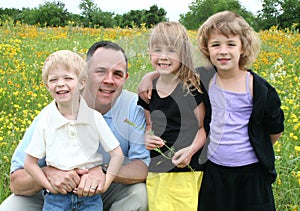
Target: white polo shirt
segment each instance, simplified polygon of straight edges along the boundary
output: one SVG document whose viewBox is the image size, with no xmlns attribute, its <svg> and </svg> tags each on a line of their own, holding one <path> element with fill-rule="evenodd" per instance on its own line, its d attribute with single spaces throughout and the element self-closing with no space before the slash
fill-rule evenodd
<svg viewBox="0 0 300 211">
<path fill-rule="evenodd" d="M 40 159 L 46 157 L 46 162 L 47 164 L 62 170 L 68 170 L 76 168 L 83 169 L 88 169 L 96 166 L 102 164 L 102 155 L 97 152 L 100 144 L 103 146 L 104 150 L 108 152 L 114 149 L 120 145 L 118 141 L 115 137 L 101 114 L 95 110 L 90 108 L 82 97 L 80 97 L 80 105 L 78 114 L 76 120 L 68 120 L 59 112 L 54 101 L 49 104 L 40 112 L 38 121 L 31 140 L 26 152 L 32 156 Z"/>
</svg>

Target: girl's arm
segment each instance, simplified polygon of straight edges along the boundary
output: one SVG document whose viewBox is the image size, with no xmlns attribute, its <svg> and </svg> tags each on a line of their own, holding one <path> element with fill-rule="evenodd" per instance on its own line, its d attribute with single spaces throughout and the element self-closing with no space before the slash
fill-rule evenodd
<svg viewBox="0 0 300 211">
<path fill-rule="evenodd" d="M 99 191 L 104 192 L 109 188 L 110 184 L 111 184 L 118 173 L 123 163 L 124 157 L 123 153 L 120 146 L 117 147 L 109 152 L 111 158 L 110 160 L 106 174 L 105 184 L 103 188 L 103 190 L 99 190 Z M 99 186 L 98 189 L 100 188 Z"/>
<path fill-rule="evenodd" d="M 42 170 L 38 165 L 38 158 L 36 158 L 32 156 L 27 154 L 25 158 L 24 164 L 24 168 L 39 184 L 51 192 L 51 193 L 56 194 L 58 193 L 52 186 L 46 177 Z"/>
<path fill-rule="evenodd" d="M 197 133 L 192 144 L 189 146 L 180 150 L 175 153 L 172 159 L 173 164 L 180 168 L 183 168 L 187 166 L 190 162 L 193 155 L 203 147 L 206 141 L 206 139 L 207 135 L 204 127 L 205 107 L 204 103 L 200 103 L 194 110 L 195 116 L 197 117 L 199 125 L 199 128 Z"/>
<path fill-rule="evenodd" d="M 275 144 L 277 140 L 281 137 L 282 133 L 277 133 L 279 134 L 271 134 L 270 136 L 273 146 Z"/>
<path fill-rule="evenodd" d="M 144 108 L 144 112 L 146 121 L 146 128 L 144 142 L 147 150 L 153 150 L 153 149 L 162 147 L 164 145 L 164 141 L 159 137 L 154 135 L 152 129 L 152 124 L 150 115 L 150 111 L 149 111 L 145 109 Z"/>
</svg>

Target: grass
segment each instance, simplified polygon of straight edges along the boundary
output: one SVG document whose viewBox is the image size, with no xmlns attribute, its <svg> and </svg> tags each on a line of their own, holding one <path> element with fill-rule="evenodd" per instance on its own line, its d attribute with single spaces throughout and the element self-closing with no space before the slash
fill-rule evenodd
<svg viewBox="0 0 300 211">
<path fill-rule="evenodd" d="M 84 56 L 91 44 L 96 41 L 104 39 L 114 41 L 121 45 L 127 53 L 129 60 L 129 78 L 126 84 L 126 88 L 132 91 L 136 91 L 136 86 L 145 73 L 151 71 L 151 67 L 147 53 L 148 30 L 144 28 L 140 29 L 103 29 L 79 28 L 70 26 L 62 28 L 43 28 L 18 24 L 14 26 L 10 22 L 0 24 L 0 31 L 0 108 L 0 186 L 0 203 L 10 194 L 9 185 L 9 170 L 11 157 L 16 147 L 30 123 L 43 107 L 49 103 L 51 99 L 41 81 L 41 68 L 46 57 L 51 53 L 60 49 L 67 49 L 75 51 Z M 253 65 L 252 69 L 268 80 L 277 90 L 282 100 L 282 108 L 285 113 L 285 133 L 274 147 L 276 154 L 276 165 L 278 177 L 273 187 L 277 210 L 289 210 L 296 211 L 300 209 L 300 139 L 300 119 L 300 99 L 299 95 L 300 91 L 299 83 L 300 77 L 300 34 L 293 29 L 279 30 L 275 27 L 269 30 L 260 32 L 263 47 L 258 59 Z M 191 39 L 195 43 L 196 31 L 189 31 Z M 201 65 L 202 59 L 197 59 L 197 65 Z"/>
</svg>

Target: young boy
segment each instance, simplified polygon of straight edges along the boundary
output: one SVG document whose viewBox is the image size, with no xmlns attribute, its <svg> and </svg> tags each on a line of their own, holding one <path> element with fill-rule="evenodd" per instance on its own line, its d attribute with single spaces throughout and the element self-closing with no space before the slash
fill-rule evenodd
<svg viewBox="0 0 300 211">
<path fill-rule="evenodd" d="M 84 60 L 77 54 L 67 50 L 60 50 L 50 55 L 46 60 L 43 67 L 42 74 L 43 81 L 48 91 L 55 100 L 42 110 L 35 130 L 31 142 L 26 151 L 27 155 L 25 159 L 24 168 L 46 189 L 44 197 L 45 200 L 43 210 L 55 210 L 60 209 L 65 210 L 75 208 L 89 210 L 102 210 L 103 206 L 101 198 L 98 193 L 106 191 L 121 167 L 123 160 L 123 154 L 118 141 L 114 136 L 100 113 L 88 107 L 86 102 L 80 95 L 81 91 L 83 90 L 86 78 L 86 65 Z M 105 185 L 102 187 L 97 184 L 92 184 L 89 191 L 93 193 L 86 197 L 77 197 L 76 190 L 66 189 L 64 194 L 58 194 L 57 190 L 53 188 L 41 169 L 38 165 L 38 159 L 45 157 L 47 164 L 62 170 L 81 169 L 89 169 L 102 164 L 102 155 L 97 152 L 100 144 L 102 144 L 103 148 L 110 153 L 111 159 L 107 171 Z"/>
</svg>

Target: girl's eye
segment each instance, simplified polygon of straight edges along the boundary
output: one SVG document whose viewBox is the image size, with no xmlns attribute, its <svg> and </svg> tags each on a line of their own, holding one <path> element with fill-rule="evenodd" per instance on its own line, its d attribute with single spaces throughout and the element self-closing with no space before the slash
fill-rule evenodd
<svg viewBox="0 0 300 211">
<path fill-rule="evenodd" d="M 211 47 L 216 47 L 220 45 L 218 44 L 214 43 L 216 44 L 211 44 Z"/>
<path fill-rule="evenodd" d="M 161 52 L 161 49 L 152 49 L 151 51 L 155 53 L 157 53 Z"/>
<path fill-rule="evenodd" d="M 172 53 L 176 53 L 176 49 L 174 48 L 172 48 L 168 50 L 170 51 L 168 52 Z"/>
</svg>

